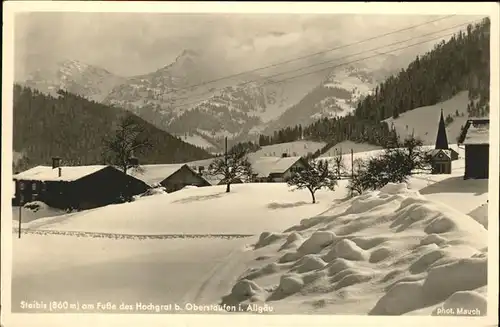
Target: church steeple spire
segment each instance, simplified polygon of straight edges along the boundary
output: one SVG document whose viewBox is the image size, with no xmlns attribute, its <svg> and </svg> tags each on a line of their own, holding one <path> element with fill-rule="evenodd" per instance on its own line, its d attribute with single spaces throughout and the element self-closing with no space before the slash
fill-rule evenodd
<svg viewBox="0 0 500 327">
<path fill-rule="evenodd" d="M 441 109 L 440 120 L 439 122 L 437 136 L 435 145 L 435 149 L 448 149 L 448 142 L 446 133 L 445 122 L 443 114 L 443 109 Z"/>
</svg>

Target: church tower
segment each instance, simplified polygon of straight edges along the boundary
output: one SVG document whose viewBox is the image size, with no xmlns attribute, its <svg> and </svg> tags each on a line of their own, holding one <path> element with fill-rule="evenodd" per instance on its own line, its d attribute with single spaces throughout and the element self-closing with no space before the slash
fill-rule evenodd
<svg viewBox="0 0 500 327">
<path fill-rule="evenodd" d="M 437 136 L 435 145 L 435 149 L 449 149 L 448 143 L 445 126 L 445 122 L 443 114 L 443 110 L 441 109 L 440 121 L 439 122 Z"/>
</svg>

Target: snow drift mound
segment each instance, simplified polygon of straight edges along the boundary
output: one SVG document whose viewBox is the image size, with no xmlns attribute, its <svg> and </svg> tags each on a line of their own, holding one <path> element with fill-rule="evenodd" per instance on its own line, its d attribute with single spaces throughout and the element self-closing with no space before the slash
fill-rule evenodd
<svg viewBox="0 0 500 327">
<path fill-rule="evenodd" d="M 68 213 L 64 210 L 50 207 L 45 203 L 41 201 L 33 201 L 25 204 L 21 207 L 21 217 L 22 223 L 28 223 L 32 221 L 39 220 L 48 217 L 54 217 L 62 215 Z M 12 207 L 13 219 L 18 221 L 19 207 Z"/>
<path fill-rule="evenodd" d="M 146 192 L 145 192 L 139 195 L 133 197 L 134 201 L 137 200 L 138 200 L 144 197 L 147 197 L 155 195 L 159 195 L 168 194 L 165 187 L 159 186 L 148 189 Z"/>
<path fill-rule="evenodd" d="M 30 210 L 34 212 L 37 212 L 42 210 L 47 211 L 50 207 L 46 204 L 44 202 L 38 201 L 33 201 L 25 204 L 23 207 Z"/>
<path fill-rule="evenodd" d="M 306 307 L 307 312 L 325 310 L 325 312 L 383 315 L 399 315 L 437 306 L 479 307 L 482 315 L 486 314 L 484 297 L 475 294 L 474 290 L 484 287 L 487 282 L 487 232 L 485 228 L 469 216 L 441 204 L 430 201 L 417 192 L 409 190 L 405 184 L 389 184 L 380 190 L 364 194 L 337 204 L 324 214 L 308 219 L 280 234 L 263 233 L 254 247 L 255 257 L 266 259 L 252 261 L 254 266 L 237 282 L 232 292 L 223 298 L 222 303 L 244 305 L 253 302 L 266 302 L 275 307 L 275 313 L 298 313 Z M 244 285 L 247 291 L 243 297 L 240 290 Z"/>
</svg>

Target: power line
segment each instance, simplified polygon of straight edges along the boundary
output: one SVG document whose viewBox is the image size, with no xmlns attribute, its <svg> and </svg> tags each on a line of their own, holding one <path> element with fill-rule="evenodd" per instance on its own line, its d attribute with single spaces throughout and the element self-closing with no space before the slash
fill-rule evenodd
<svg viewBox="0 0 500 327">
<path fill-rule="evenodd" d="M 295 72 L 322 65 L 343 59 L 349 58 L 354 56 L 392 46 L 410 41 L 414 39 L 421 38 L 427 36 L 432 35 L 457 28 L 472 23 L 470 22 L 460 24 L 444 29 L 421 35 L 404 40 L 395 42 L 388 44 L 376 47 L 368 50 L 364 50 L 360 52 L 343 56 L 318 63 L 287 71 L 278 73 L 253 80 L 248 81 L 238 84 L 238 86 L 242 86 L 246 85 L 262 80 L 266 80 L 275 77 L 288 74 L 288 73 Z M 173 98 L 173 100 L 179 100 L 188 99 L 192 97 L 187 96 L 185 97 L 181 97 Z M 197 96 L 201 96 L 207 94 L 212 94 L 214 90 L 207 92 L 196 95 Z M 215 90 L 221 90 L 224 88 L 217 88 Z M 447 34 L 443 36 L 447 36 Z"/>
<path fill-rule="evenodd" d="M 312 74 L 327 70 L 332 69 L 346 65 L 373 58 L 378 56 L 385 55 L 398 51 L 402 50 L 418 45 L 422 44 L 439 39 L 446 36 L 450 36 L 455 34 L 455 32 L 446 34 L 427 40 L 416 43 L 406 46 L 395 49 L 385 52 L 381 52 L 371 56 L 344 63 L 334 66 L 332 66 L 317 70 L 299 75 L 293 76 L 292 77 L 277 81 L 273 81 L 266 83 L 261 84 L 261 86 L 266 85 L 280 83 L 288 80 L 293 79 Z"/>
<path fill-rule="evenodd" d="M 335 61 L 352 57 L 361 54 L 369 52 L 410 41 L 414 39 L 435 34 L 469 24 L 476 21 L 473 21 L 457 25 L 452 27 L 429 33 L 401 41 L 395 42 L 367 50 L 326 61 L 292 70 L 283 72 L 253 80 L 242 83 L 237 86 L 241 86 L 260 81 L 266 81 L 273 77 L 279 76 L 294 72 L 299 71 L 318 66 Z M 309 75 L 326 70 L 357 62 L 379 56 L 385 55 L 414 46 L 422 44 L 455 34 L 457 32 L 452 32 L 407 46 L 402 47 L 386 52 L 378 52 L 374 55 L 334 66 L 330 66 L 314 71 L 277 81 L 273 81 L 261 84 L 259 86 L 279 83 L 288 80 Z M 176 107 L 183 107 L 189 105 L 200 103 L 206 100 L 206 99 L 176 105 Z M 197 97 L 214 93 L 211 90 L 210 92 L 206 92 L 196 95 Z M 192 97 L 181 97 L 175 98 L 172 100 L 179 100 L 188 99 Z M 218 90 L 222 90 L 222 88 L 217 89 Z"/>
<path fill-rule="evenodd" d="M 283 61 L 266 66 L 257 68 L 226 76 L 211 80 L 206 81 L 196 84 L 191 85 L 186 87 L 176 89 L 169 92 L 163 93 L 165 94 L 174 93 L 183 90 L 189 89 L 200 86 L 219 81 L 232 78 L 266 69 L 275 67 L 293 62 L 311 57 L 326 53 L 345 48 L 363 43 L 388 36 L 394 34 L 413 29 L 419 27 L 450 18 L 456 16 L 456 14 L 452 14 L 436 19 L 422 23 L 414 25 L 401 29 L 396 30 L 383 34 L 375 36 L 359 41 L 345 45 L 335 47 L 318 52 L 284 61 Z"/>
<path fill-rule="evenodd" d="M 270 81 L 259 85 L 261 86 L 268 85 L 280 83 L 297 78 L 313 74 L 327 70 L 335 69 L 339 67 L 369 59 L 379 56 L 386 55 L 390 53 L 409 48 L 417 45 L 426 43 L 431 41 L 436 40 L 448 35 L 452 35 L 455 33 L 448 33 L 448 34 L 420 42 L 411 45 L 398 48 L 390 51 L 378 53 L 374 55 L 355 60 L 349 62 L 345 62 L 334 66 L 330 66 L 317 70 L 294 76 L 280 80 L 276 81 Z M 199 100 L 192 102 L 184 103 L 175 107 L 182 107 L 195 104 L 201 103 L 207 100 L 205 99 L 203 100 Z"/>
<path fill-rule="evenodd" d="M 331 66 L 310 72 L 294 76 L 277 81 L 272 81 L 264 83 L 259 86 L 281 83 L 293 79 L 313 74 L 327 70 L 334 69 L 346 65 L 354 63 L 373 58 L 378 56 L 390 54 L 390 53 L 405 49 L 439 39 L 443 37 L 455 34 L 456 33 L 450 33 L 434 38 L 413 44 L 408 46 L 402 47 L 385 52 L 378 53 L 374 55 L 355 60 L 348 62 L 343 63 L 333 66 Z M 197 104 L 206 101 L 206 99 L 200 100 L 188 103 L 180 104 L 175 107 L 181 107 L 189 105 Z"/>
</svg>

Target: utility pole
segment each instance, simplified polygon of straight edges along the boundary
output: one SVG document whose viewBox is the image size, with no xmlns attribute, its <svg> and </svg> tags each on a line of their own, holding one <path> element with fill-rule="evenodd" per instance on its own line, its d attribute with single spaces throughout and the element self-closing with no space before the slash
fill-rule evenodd
<svg viewBox="0 0 500 327">
<path fill-rule="evenodd" d="M 226 168 L 227 166 L 227 137 L 225 137 L 224 153 L 225 162 Z"/>
<path fill-rule="evenodd" d="M 225 168 L 225 174 L 224 178 L 226 179 L 226 193 L 229 193 L 230 191 L 230 184 L 231 182 L 229 178 L 230 170 L 229 172 L 228 162 L 228 158 L 227 141 L 227 137 L 225 137 L 225 144 L 224 148 L 225 148 L 224 152 Z"/>
<path fill-rule="evenodd" d="M 353 154 L 353 150 L 351 147 L 351 183 L 353 182 L 354 178 L 354 163 Z M 352 188 L 350 192 L 351 194 L 351 198 L 353 194 L 353 192 Z"/>
<path fill-rule="evenodd" d="M 18 226 L 18 237 L 20 240 L 21 236 L 21 229 L 22 213 L 22 203 L 20 203 L 19 205 L 19 209 Z"/>
</svg>

